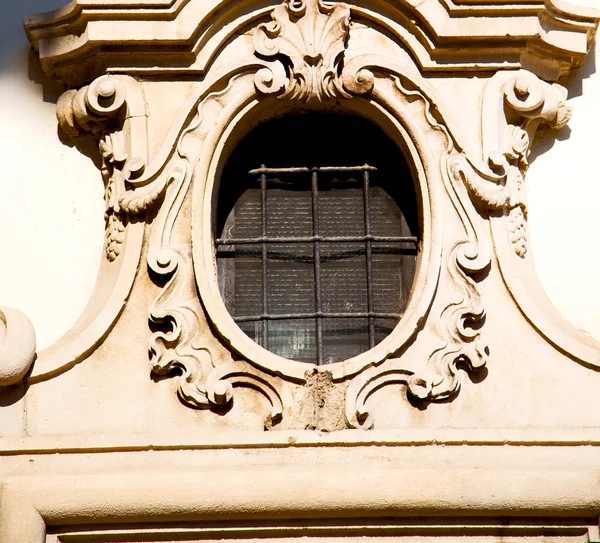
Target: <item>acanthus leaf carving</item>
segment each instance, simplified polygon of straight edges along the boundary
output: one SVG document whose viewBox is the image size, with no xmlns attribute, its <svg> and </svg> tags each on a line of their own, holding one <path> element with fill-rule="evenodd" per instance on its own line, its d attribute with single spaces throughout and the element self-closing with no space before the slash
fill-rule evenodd
<svg viewBox="0 0 600 543">
<path fill-rule="evenodd" d="M 404 360 L 400 353 L 392 354 L 381 366 L 370 369 L 349 386 L 346 397 L 346 420 L 351 427 L 369 429 L 376 423 L 366 404 L 372 394 L 384 387 L 392 385 L 404 385 L 408 396 L 421 403 L 440 402 L 451 398 L 459 392 L 462 378 L 460 368 L 474 374 L 485 368 L 489 357 L 489 348 L 482 332 L 486 315 L 474 277 L 487 274 L 491 263 L 491 249 L 480 229 L 475 211 L 466 203 L 465 180 L 471 167 L 465 155 L 457 151 L 458 145 L 430 98 L 418 87 L 414 88 L 399 74 L 393 74 L 394 87 L 407 101 L 421 104 L 421 115 L 432 130 L 440 134 L 444 144 L 440 155 L 442 176 L 446 190 L 466 233 L 466 239 L 458 239 L 450 249 L 446 259 L 446 274 L 443 294 L 438 294 L 442 307 L 431 316 L 430 323 L 421 333 L 424 342 L 430 345 L 440 345 L 434 348 L 427 347 L 426 363 Z M 366 81 L 371 72 L 351 61 L 343 72 L 349 81 L 357 80 L 358 74 L 367 72 Z M 499 195 L 485 194 L 491 200 L 498 199 L 498 204 L 503 206 L 506 195 L 498 188 Z M 373 85 L 370 81 L 364 92 L 371 92 Z"/>
<path fill-rule="evenodd" d="M 208 344 L 212 336 L 205 334 L 203 312 L 196 294 L 191 259 L 191 247 L 184 245 L 174 245 L 171 241 L 171 231 L 191 182 L 192 158 L 184 148 L 185 139 L 197 130 L 203 120 L 200 107 L 189 125 L 184 129 L 175 145 L 175 155 L 165 167 L 166 177 L 171 181 L 165 203 L 161 208 L 154 222 L 147 255 L 148 268 L 156 276 L 167 282 L 149 308 L 149 324 L 157 329 L 150 338 L 149 351 L 152 374 L 169 377 L 173 372 L 178 372 L 177 383 L 177 393 L 182 402 L 193 408 L 211 408 L 211 403 L 208 398 L 205 383 L 207 377 L 214 368 L 213 351 Z"/>
<path fill-rule="evenodd" d="M 438 337 L 445 338 L 446 344 L 431 354 L 426 375 L 416 372 L 404 379 L 408 392 L 421 400 L 434 401 L 448 399 L 461 388 L 456 369 L 461 365 L 471 372 L 480 370 L 486 366 L 490 348 L 480 335 L 485 319 L 485 311 L 472 276 L 486 271 L 490 264 L 489 249 L 482 250 L 483 237 L 478 231 L 476 219 L 462 202 L 460 191 L 463 185 L 477 208 L 493 213 L 504 212 L 507 218 L 511 241 L 516 254 L 523 258 L 527 251 L 525 190 L 524 176 L 528 166 L 527 159 L 531 141 L 539 124 L 545 123 L 555 128 L 564 127 L 572 114 L 566 103 L 566 90 L 558 85 L 545 83 L 532 74 L 521 71 L 503 86 L 503 97 L 508 108 L 504 144 L 500 152 L 491 152 L 488 157 L 489 169 L 485 169 L 473 158 L 463 152 L 457 152 L 450 136 L 446 166 L 447 191 L 467 231 L 469 239 L 457 243 L 451 251 L 448 270 L 454 283 L 462 292 L 461 299 L 447 305 L 435 327 Z M 427 115 L 431 125 L 433 116 Z"/>
<path fill-rule="evenodd" d="M 449 285 L 446 292 L 453 294 L 453 298 L 448 301 L 433 325 L 433 336 L 443 341 L 443 345 L 432 352 L 425 369 L 414 373 L 406 381 L 408 393 L 419 400 L 440 401 L 450 398 L 459 391 L 461 381 L 456 368 L 461 365 L 470 372 L 477 372 L 486 366 L 490 349 L 482 335 L 482 328 L 485 322 L 485 311 L 473 277 L 488 271 L 491 260 L 491 251 L 479 230 L 476 219 L 461 197 L 464 166 L 463 158 L 456 151 L 456 144 L 450 132 L 443 122 L 436 119 L 432 102 L 420 90 L 409 90 L 402 83 L 401 78 L 396 78 L 396 88 L 407 97 L 417 97 L 423 104 L 423 115 L 432 129 L 443 134 L 447 146 L 442 156 L 442 177 L 446 186 L 446 190 L 467 234 L 467 239 L 457 241 L 450 251 L 447 262 Z"/>
<path fill-rule="evenodd" d="M 349 35 L 350 15 L 350 7 L 343 2 L 331 3 L 320 0 L 285 0 L 283 4 L 276 7 L 272 13 L 272 21 L 259 25 L 255 31 L 253 39 L 255 54 L 269 61 L 269 65 L 256 73 L 255 83 L 257 90 L 264 94 L 278 94 L 280 98 L 307 102 L 339 97 L 349 97 L 340 80 L 340 75 L 343 57 Z"/>
<path fill-rule="evenodd" d="M 207 375 L 214 369 L 212 350 L 204 345 L 205 341 L 200 315 L 202 311 L 194 291 L 193 274 L 191 270 L 191 255 L 188 247 L 171 248 L 169 257 L 172 264 L 167 273 L 160 273 L 171 278 L 149 309 L 149 321 L 160 329 L 151 335 L 149 350 L 152 372 L 157 375 L 166 376 L 176 370 L 180 372 L 177 382 L 178 395 L 184 403 L 197 408 L 209 408 L 210 404 L 204 384 Z"/>
</svg>

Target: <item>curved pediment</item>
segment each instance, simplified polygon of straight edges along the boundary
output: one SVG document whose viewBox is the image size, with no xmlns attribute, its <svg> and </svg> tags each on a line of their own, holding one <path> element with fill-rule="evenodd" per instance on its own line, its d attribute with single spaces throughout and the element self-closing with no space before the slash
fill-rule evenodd
<svg viewBox="0 0 600 543">
<path fill-rule="evenodd" d="M 47 72 L 74 86 L 96 77 L 90 84 L 65 92 L 56 104 L 61 130 L 72 137 L 91 133 L 98 141 L 106 192 L 106 255 L 99 282 L 111 295 L 101 297 L 69 341 L 40 354 L 29 377 L 29 383 L 60 374 L 89 357 L 90 344 L 97 345 L 117 322 L 125 304 L 147 313 L 152 334 L 148 349 L 154 376 L 178 376 L 177 392 L 182 401 L 193 408 L 216 410 L 232 405 L 235 387 L 257 389 L 271 406 L 264 427 L 299 427 L 315 423 L 290 396 L 315 393 L 310 376 L 313 369 L 345 398 L 343 417 L 338 399 L 330 428 L 368 428 L 374 424 L 366 403 L 382 387 L 405 385 L 409 396 L 429 403 L 451 400 L 460 390 L 462 368 L 473 374 L 481 371 L 505 334 L 502 326 L 484 326 L 489 306 L 491 318 L 508 306 L 534 327 L 520 327 L 513 346 L 540 339 L 588 367 L 600 368 L 600 347 L 555 315 L 536 283 L 528 237 L 525 180 L 531 143 L 539 126 L 564 127 L 572 116 L 565 87 L 550 82 L 572 70 L 585 55 L 599 19 L 593 11 L 569 11 L 555 2 L 506 4 L 500 1 L 451 4 L 444 0 L 414 2 L 286 0 L 276 5 L 255 0 L 234 4 L 190 0 L 168 4 L 76 4 L 45 18 L 31 19 L 28 29 Z M 416 278 L 402 319 L 385 340 L 325 370 L 273 352 L 244 333 L 225 307 L 216 278 L 213 209 L 224 159 L 255 124 L 293 112 L 320 110 L 362 116 L 379 125 L 408 157 L 419 194 L 423 239 Z M 135 269 L 145 259 L 151 275 L 166 286 L 150 306 L 126 299 L 139 285 Z M 275 320 L 266 310 L 259 315 L 241 314 L 245 322 Z M 287 134 L 291 142 L 302 136 Z"/>
<path fill-rule="evenodd" d="M 594 93 L 589 62 L 563 86 L 554 81 L 580 66 L 598 27 L 600 12 L 568 6 L 561 0 L 80 0 L 50 14 L 28 18 L 26 28 L 47 74 L 69 85 L 56 104 L 59 133 L 50 133 L 44 109 L 13 94 L 7 119 L 23 152 L 12 153 L 6 183 L 22 183 L 24 192 L 10 190 L 7 236 L 26 241 L 11 219 L 43 209 L 50 215 L 79 218 L 80 163 L 51 143 L 54 137 L 96 159 L 104 194 L 91 190 L 88 197 L 103 200 L 105 236 L 96 287 L 79 321 L 55 344 L 36 352 L 34 328 L 23 314 L 0 306 L 0 543 L 167 541 L 282 542 L 390 541 L 599 542 L 600 478 L 600 341 L 571 326 L 546 298 L 534 269 L 534 234 L 528 223 L 529 198 L 528 167 L 542 151 L 556 158 L 536 191 L 558 191 L 561 207 L 546 210 L 556 227 L 549 266 L 570 271 L 582 261 L 577 252 L 592 252 L 594 231 L 568 218 L 594 213 L 594 195 L 580 183 L 582 154 L 593 168 Z M 33 271 L 45 289 L 73 263 L 66 253 L 80 250 L 60 235 L 41 255 L 45 263 Z M 78 185 L 59 184 L 41 192 L 28 179 L 61 163 Z M 553 146 L 553 138 L 567 140 L 573 106 L 572 147 Z M 60 300 L 87 295 L 75 284 Z M 14 257 L 6 265 L 29 277 Z M 569 152 L 587 136 L 581 152 Z"/>
<path fill-rule="evenodd" d="M 45 72 L 71 86 L 81 85 L 106 72 L 148 75 L 184 74 L 202 76 L 223 46 L 239 35 L 249 35 L 258 23 L 269 20 L 270 14 L 279 2 L 259 0 L 232 1 L 180 0 L 114 0 L 109 3 L 92 0 L 80 0 L 54 12 L 28 17 L 25 22 L 26 31 L 41 60 Z M 556 80 L 581 65 L 593 39 L 600 19 L 600 11 L 592 8 L 579 8 L 557 0 L 538 2 L 523 0 L 509 2 L 432 0 L 421 2 L 413 0 L 388 1 L 349 2 L 353 26 L 351 33 L 364 25 L 376 28 L 406 49 L 423 72 L 462 72 L 477 73 L 524 68 L 547 80 Z"/>
</svg>

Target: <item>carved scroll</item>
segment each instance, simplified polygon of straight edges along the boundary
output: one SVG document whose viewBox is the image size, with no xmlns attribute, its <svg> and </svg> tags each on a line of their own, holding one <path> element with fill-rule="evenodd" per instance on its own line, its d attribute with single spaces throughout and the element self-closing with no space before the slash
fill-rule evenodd
<svg viewBox="0 0 600 543">
<path fill-rule="evenodd" d="M 418 362 L 413 358 L 405 359 L 401 353 L 391 356 L 381 365 L 366 371 L 349 386 L 346 399 L 346 420 L 351 427 L 368 429 L 374 426 L 375 420 L 365 404 L 372 394 L 384 387 L 402 385 L 413 400 L 422 403 L 444 401 L 456 395 L 461 387 L 461 368 L 473 374 L 486 366 L 489 354 L 489 348 L 482 332 L 485 321 L 485 310 L 473 277 L 486 272 L 490 265 L 490 248 L 479 228 L 475 211 L 470 204 L 463 177 L 470 167 L 463 155 L 457 152 L 457 143 L 428 95 L 401 75 L 391 75 L 395 90 L 404 102 L 420 104 L 419 114 L 432 131 L 441 135 L 440 164 L 446 191 L 463 226 L 466 238 L 458 238 L 450 248 L 444 260 L 443 286 L 439 289 L 425 329 L 420 332 L 420 340 L 428 345 L 426 358 Z M 344 82 L 364 81 L 363 93 L 376 92 L 371 72 L 359 63 L 351 61 L 344 71 Z"/>
<path fill-rule="evenodd" d="M 151 207 L 162 197 L 167 180 L 158 184 L 154 183 L 136 188 L 147 165 L 147 139 L 145 121 L 145 103 L 140 85 L 132 79 L 124 76 L 102 76 L 80 90 L 69 90 L 62 95 L 57 104 L 57 117 L 64 132 L 73 137 L 88 134 L 97 138 L 102 161 L 101 171 L 105 186 L 106 254 L 109 261 L 113 261 L 120 255 L 125 235 L 125 229 L 130 217 L 142 214 Z"/>
<path fill-rule="evenodd" d="M 543 123 L 555 129 L 561 128 L 567 124 L 572 114 L 572 109 L 566 104 L 567 92 L 565 88 L 557 84 L 546 83 L 530 72 L 522 70 L 501 85 L 499 90 L 491 81 L 484 102 L 484 156 L 491 171 L 486 172 L 472 161 L 473 173 L 465 175 L 464 181 L 475 204 L 491 212 L 503 212 L 507 217 L 510 238 L 515 252 L 521 258 L 525 257 L 528 249 L 527 232 L 527 210 L 524 180 L 528 167 L 528 156 L 533 138 L 538 127 Z M 501 122 L 498 137 L 494 139 L 491 126 L 497 129 L 497 109 L 493 106 L 498 94 L 503 102 L 501 106 Z"/>
<path fill-rule="evenodd" d="M 433 352 L 425 369 L 408 368 L 400 359 L 390 358 L 382 368 L 368 372 L 358 384 L 353 384 L 348 391 L 347 420 L 354 427 L 372 428 L 374 421 L 366 407 L 366 401 L 374 391 L 391 384 L 405 384 L 408 393 L 419 400 L 438 401 L 449 398 L 458 392 L 461 382 L 457 371 L 460 366 L 472 372 L 485 367 L 490 349 L 481 336 L 486 314 L 472 276 L 485 272 L 490 263 L 490 250 L 486 236 L 478 232 L 477 219 L 463 202 L 460 191 L 465 188 L 475 206 L 484 212 L 484 219 L 490 213 L 503 212 L 507 219 L 513 247 L 517 255 L 524 257 L 527 250 L 524 177 L 527 167 L 527 156 L 532 138 L 539 124 L 545 123 L 555 128 L 564 127 L 571 115 L 571 110 L 566 104 L 566 90 L 558 85 L 545 83 L 532 74 L 522 71 L 503 84 L 502 94 L 507 122 L 500 150 L 488 153 L 489 169 L 485 169 L 478 159 L 459 150 L 447 129 L 435 120 L 428 100 L 419 90 L 407 90 L 397 78 L 397 86 L 403 94 L 420 99 L 424 105 L 424 114 L 431 126 L 446 133 L 448 143 L 445 180 L 447 191 L 468 235 L 468 239 L 457 243 L 452 249 L 448 261 L 449 276 L 458 296 L 443 308 L 439 318 L 433 319 L 433 335 L 444 341 L 444 345 Z M 352 82 L 361 71 L 358 66 L 348 67 L 344 80 Z"/>
<path fill-rule="evenodd" d="M 234 387 L 246 387 L 256 390 L 268 400 L 271 408 L 265 419 L 265 429 L 286 428 L 292 403 L 290 394 L 285 383 L 278 379 L 274 379 L 256 370 L 242 361 L 233 362 L 211 334 L 196 294 L 190 247 L 174 248 L 171 256 L 173 263 L 168 273 L 171 277 L 167 285 L 152 305 L 149 312 L 151 323 L 163 327 L 152 335 L 150 343 L 150 355 L 153 374 L 167 376 L 177 372 L 177 393 L 182 402 L 193 408 L 223 410 L 230 409 L 234 400 Z"/>
<path fill-rule="evenodd" d="M 0 387 L 17 383 L 23 378 L 30 368 L 35 358 L 36 344 L 35 331 L 31 322 L 25 314 L 15 309 L 3 307 L 0 310 Z"/>
<path fill-rule="evenodd" d="M 193 167 L 200 159 L 205 138 L 219 118 L 235 83 L 233 78 L 225 90 L 212 93 L 201 102 L 192 120 L 182 131 L 175 144 L 175 153 L 165 169 L 170 180 L 164 203 L 154 221 L 148 252 L 148 266 L 152 274 L 167 283 L 149 308 L 150 327 L 154 330 L 149 343 L 151 370 L 154 375 L 175 377 L 179 399 L 188 407 L 225 411 L 231 408 L 235 400 L 235 389 L 243 387 L 255 390 L 266 398 L 271 407 L 265 418 L 265 429 L 285 428 L 289 421 L 292 402 L 286 383 L 264 374 L 242 360 L 233 360 L 230 352 L 222 346 L 211 330 L 198 296 L 194 275 L 191 246 L 174 244 L 171 240 L 172 229 L 191 184 Z"/>
</svg>

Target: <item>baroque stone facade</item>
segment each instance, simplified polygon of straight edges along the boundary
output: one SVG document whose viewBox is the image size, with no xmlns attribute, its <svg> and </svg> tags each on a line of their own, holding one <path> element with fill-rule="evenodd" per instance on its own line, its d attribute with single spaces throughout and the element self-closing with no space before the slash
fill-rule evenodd
<svg viewBox="0 0 600 543">
<path fill-rule="evenodd" d="M 305 536 L 311 540 L 362 537 L 378 540 L 471 537 L 487 541 L 598 541 L 600 419 L 597 414 L 600 359 L 600 342 L 571 326 L 549 303 L 536 275 L 530 249 L 526 179 L 531 145 L 539 128 L 565 128 L 573 114 L 562 81 L 582 65 L 600 21 L 600 12 L 558 2 L 446 2 L 325 2 L 321 0 L 222 3 L 199 0 L 100 3 L 80 0 L 57 12 L 27 19 L 25 27 L 45 73 L 69 87 L 56 104 L 58 124 L 63 137 L 93 137 L 105 191 L 105 247 L 95 291 L 81 319 L 58 343 L 36 353 L 34 328 L 21 312 L 3 308 L 0 383 L 5 405 L 22 405 L 23 437 L 3 440 L 1 461 L 0 541 L 36 542 L 284 539 Z M 421 237 L 415 277 L 405 313 L 388 337 L 362 354 L 323 367 L 290 360 L 267 350 L 244 334 L 225 307 L 218 285 L 215 255 L 215 212 L 221 172 L 236 146 L 251 129 L 267 120 L 308 111 L 360 116 L 379 126 L 404 154 L 415 181 Z M 295 134 L 281 134 L 293 146 Z"/>
</svg>

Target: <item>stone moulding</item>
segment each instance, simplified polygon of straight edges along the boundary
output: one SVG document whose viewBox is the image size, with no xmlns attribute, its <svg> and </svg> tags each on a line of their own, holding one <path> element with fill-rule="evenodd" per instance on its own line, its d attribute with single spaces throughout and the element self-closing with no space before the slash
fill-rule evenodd
<svg viewBox="0 0 600 543">
<path fill-rule="evenodd" d="M 191 0 L 138 8 L 125 2 L 108 8 L 79 2 L 50 19 L 28 21 L 28 33 L 42 57 L 44 68 L 57 78 L 87 78 L 102 66 L 110 71 L 77 89 L 67 91 L 56 104 L 60 127 L 69 135 L 92 134 L 98 141 L 106 190 L 107 254 L 92 304 L 73 333 L 38 358 L 29 378 L 31 384 L 58 374 L 89 356 L 111 329 L 127 301 L 140 261 L 161 284 L 160 292 L 148 309 L 150 364 L 154 375 L 175 376 L 177 393 L 184 404 L 197 409 L 226 410 L 232 406 L 237 387 L 251 388 L 266 400 L 265 427 L 281 429 L 310 426 L 298 409 L 298 394 L 312 394 L 307 375 L 315 368 L 271 354 L 242 333 L 224 307 L 216 281 L 213 228 L 219 174 L 229 149 L 250 129 L 251 119 L 265 119 L 301 108 L 342 110 L 367 117 L 384 128 L 404 152 L 418 188 L 423 241 L 416 276 L 406 313 L 392 334 L 368 352 L 322 370 L 332 388 L 345 391 L 339 428 L 373 428 L 377 419 L 369 410 L 369 397 L 385 388 L 405 390 L 411 400 L 420 403 L 449 401 L 459 392 L 464 371 L 474 374 L 485 368 L 493 351 L 486 328 L 486 305 L 479 288 L 496 262 L 508 290 L 519 310 L 548 342 L 584 365 L 600 368 L 600 344 L 535 308 L 548 303 L 544 295 L 528 296 L 535 289 L 522 286 L 537 283 L 528 248 L 524 181 L 530 144 L 540 124 L 557 128 L 567 124 L 571 113 L 564 88 L 552 81 L 580 64 L 600 19 L 596 11 L 571 11 L 555 1 L 504 4 L 432 2 L 413 5 L 371 1 L 357 4 L 316 0 L 291 0 L 266 8 L 247 1 L 230 10 L 215 11 L 208 3 Z M 148 150 L 148 108 L 143 75 L 177 76 L 203 73 L 174 118 L 159 150 L 151 157 Z M 481 139 L 466 136 L 456 104 L 445 98 L 427 76 L 431 71 L 452 73 L 498 71 L 486 80 L 481 109 Z M 172 66 L 145 69 L 137 56 L 144 48 L 143 30 L 132 52 L 126 39 L 135 21 L 150 21 L 166 53 L 177 34 L 189 61 L 182 62 L 175 52 L 167 56 Z M 74 62 L 102 45 L 89 38 L 93 27 L 117 25 L 121 36 L 112 43 L 110 58 L 100 53 L 75 69 Z M 353 38 L 364 29 L 379 33 L 384 27 L 385 37 L 409 55 L 381 54 L 372 41 Z M 191 204 L 191 227 L 181 234 L 182 208 Z M 89 31 L 76 40 L 67 40 L 70 30 L 86 22 Z M 227 43 L 240 34 L 234 58 L 227 59 Z M 559 25 L 568 42 L 540 30 Z M 535 52 L 537 74 L 525 69 Z M 420 351 L 409 351 L 413 342 L 428 346 Z M 189 23 L 198 31 L 182 39 Z M 118 25 L 114 22 L 125 9 L 129 16 Z M 469 51 L 477 54 L 478 62 L 469 61 Z M 479 17 L 477 30 L 467 21 Z M 502 34 L 509 19 L 512 31 Z"/>
<path fill-rule="evenodd" d="M 339 462 L 340 448 L 307 443 L 298 434 L 290 434 L 278 450 L 263 444 L 253 447 L 253 456 L 248 456 L 248 445 L 229 449 L 226 459 L 218 459 L 222 452 L 211 447 L 195 450 L 178 449 L 178 469 L 172 468 L 172 450 L 114 452 L 62 451 L 62 465 L 49 469 L 55 450 L 44 454 L 29 451 L 28 458 L 36 461 L 37 473 L 34 477 L 20 469 L 4 479 L 0 488 L 0 542 L 36 543 L 82 541 L 126 542 L 141 539 L 149 542 L 181 539 L 182 533 L 202 539 L 238 540 L 242 529 L 258 539 L 277 533 L 278 540 L 316 533 L 321 537 L 341 534 L 371 536 L 431 535 L 431 529 L 450 538 L 481 535 L 482 529 L 489 528 L 491 535 L 526 536 L 528 541 L 598 541 L 598 513 L 600 494 L 596 482 L 598 462 L 580 448 L 565 444 L 532 448 L 546 458 L 545 470 L 535 465 L 534 457 L 514 468 L 518 447 L 502 444 L 492 448 L 473 443 L 466 455 L 464 445 L 446 444 L 443 456 L 457 468 L 423 466 L 422 458 L 440 450 L 434 445 L 419 447 L 419 458 L 404 455 L 410 447 L 376 447 L 396 463 L 374 462 L 367 471 L 364 463 L 374 446 L 353 444 L 343 462 Z M 122 461 L 123 471 L 91 475 L 95 461 Z M 487 455 L 494 459 L 483 467 L 480 460 Z M 281 452 L 285 446 L 276 466 L 272 462 L 274 453 Z M 570 459 L 569 469 L 564 468 L 565 450 Z M 211 467 L 198 466 L 198 458 L 203 458 Z M 323 470 L 327 470 L 327 482 L 323 483 Z M 139 519 L 146 519 L 142 533 Z M 72 470 L 76 461 L 80 471 Z M 82 465 L 90 470 L 83 475 Z"/>
<path fill-rule="evenodd" d="M 81 0 L 55 12 L 26 18 L 25 25 L 28 36 L 39 55 L 45 72 L 73 86 L 81 85 L 106 72 L 154 75 L 179 73 L 204 74 L 225 43 L 237 33 L 260 22 L 279 2 L 271 0 L 268 6 L 230 0 L 214 4 L 197 0 L 180 0 L 172 2 L 140 2 L 128 0 L 101 4 Z M 581 65 L 594 37 L 600 16 L 600 10 L 574 7 L 563 0 L 512 0 L 500 1 L 474 0 L 467 3 L 442 0 L 427 2 L 368 0 L 349 5 L 353 18 L 374 26 L 381 26 L 409 51 L 423 72 L 485 72 L 525 67 L 545 79 L 556 80 Z M 117 20 L 119 32 L 111 31 Z M 135 42 L 136 46 L 132 52 L 130 44 Z"/>
</svg>

